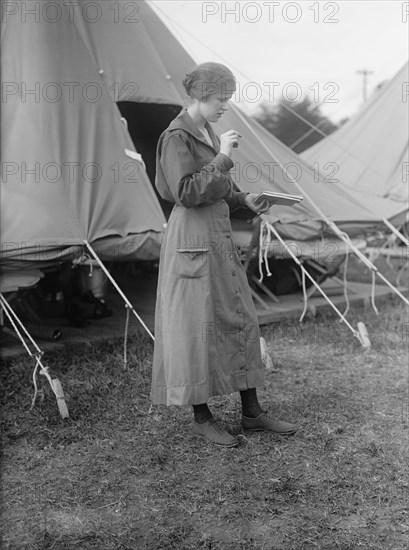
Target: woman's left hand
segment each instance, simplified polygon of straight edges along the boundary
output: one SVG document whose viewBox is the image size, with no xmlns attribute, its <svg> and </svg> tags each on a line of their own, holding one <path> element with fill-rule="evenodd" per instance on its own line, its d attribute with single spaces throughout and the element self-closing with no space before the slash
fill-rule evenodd
<svg viewBox="0 0 409 550">
<path fill-rule="evenodd" d="M 270 207 L 269 203 L 266 199 L 260 203 L 255 204 L 255 199 L 257 198 L 258 194 L 252 193 L 250 193 L 245 196 L 245 202 L 246 206 L 257 214 L 262 214 L 268 212 Z"/>
</svg>

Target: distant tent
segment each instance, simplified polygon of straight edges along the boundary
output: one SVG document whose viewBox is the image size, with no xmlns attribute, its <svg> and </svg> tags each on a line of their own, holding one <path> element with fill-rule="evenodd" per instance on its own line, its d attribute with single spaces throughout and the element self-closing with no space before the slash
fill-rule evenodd
<svg viewBox="0 0 409 550">
<path fill-rule="evenodd" d="M 86 238 L 103 260 L 144 259 L 158 259 L 165 219 L 142 163 L 139 159 L 119 112 L 106 88 L 104 80 L 82 39 L 75 24 L 70 23 L 67 2 L 60 4 L 62 16 L 57 22 L 49 22 L 44 14 L 49 13 L 51 17 L 55 10 L 44 11 L 47 2 L 37 2 L 42 10 L 39 20 L 28 16 L 25 22 L 20 14 L 7 16 L 2 26 L 2 68 L 3 86 L 2 113 L 1 256 L 3 270 L 19 269 L 23 267 L 38 267 L 81 256 Z"/>
<path fill-rule="evenodd" d="M 172 107 L 185 104 L 187 98 L 181 83 L 186 74 L 197 65 L 147 2 L 139 2 L 135 4 L 138 8 L 135 22 L 125 22 L 123 15 L 126 11 L 126 2 L 119 3 L 122 16 L 114 25 L 107 5 L 102 2 L 101 9 L 105 11 L 96 23 L 82 22 L 80 31 L 99 68 L 103 70 L 107 86 L 116 102 L 127 101 L 121 110 L 127 110 L 130 122 L 134 119 L 133 141 L 143 142 L 145 137 L 138 132 L 138 124 L 145 128 L 152 123 L 157 127 L 157 135 L 166 127 L 169 121 L 164 119 L 161 126 L 160 121 L 165 103 Z M 305 199 L 298 207 L 274 207 L 271 211 L 270 219 L 283 237 L 300 240 L 321 238 L 326 232 L 327 227 L 314 205 L 318 205 L 321 211 L 352 237 L 380 224 L 382 217 L 393 218 L 399 215 L 407 208 L 379 198 L 378 209 L 383 211 L 382 216 L 365 208 L 366 197 L 352 197 L 348 191 L 335 186 L 329 186 L 297 155 L 268 132 L 254 120 L 243 113 L 231 102 L 230 111 L 224 115 L 215 128 L 219 134 L 232 128 L 237 129 L 243 136 L 241 146 L 235 155 L 236 165 L 232 171 L 235 182 L 240 189 L 255 192 L 270 189 L 291 193 L 301 191 L 292 181 L 293 177 L 312 200 Z M 146 80 L 141 80 L 140 66 L 142 70 Z M 149 163 L 147 150 L 145 161 Z M 150 67 L 147 75 L 145 67 Z"/>
<path fill-rule="evenodd" d="M 302 158 L 311 165 L 322 167 L 329 162 L 336 163 L 339 171 L 333 176 L 340 180 L 340 185 L 345 185 L 363 193 L 368 197 L 372 195 L 405 202 L 408 206 L 409 192 L 409 66 L 407 62 L 395 77 L 374 92 L 369 100 L 359 112 L 336 131 L 301 154 Z"/>
</svg>

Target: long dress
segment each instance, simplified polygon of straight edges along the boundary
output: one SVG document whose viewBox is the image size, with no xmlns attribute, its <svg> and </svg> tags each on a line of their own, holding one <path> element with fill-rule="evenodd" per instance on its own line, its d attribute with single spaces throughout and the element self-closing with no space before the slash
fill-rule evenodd
<svg viewBox="0 0 409 550">
<path fill-rule="evenodd" d="M 230 220 L 230 210 L 243 206 L 246 193 L 235 192 L 229 171 L 234 164 L 229 157 L 219 152 L 220 142 L 209 123 L 205 125 L 214 146 L 208 143 L 184 108 L 162 134 L 158 142 L 155 185 L 163 199 L 175 203 L 165 231 L 160 258 L 155 319 L 155 342 L 153 362 L 151 398 L 154 404 L 187 405 L 206 403 L 211 396 L 221 395 L 264 385 L 264 372 L 261 359 L 259 325 L 246 274 L 239 257 L 233 238 Z"/>
</svg>

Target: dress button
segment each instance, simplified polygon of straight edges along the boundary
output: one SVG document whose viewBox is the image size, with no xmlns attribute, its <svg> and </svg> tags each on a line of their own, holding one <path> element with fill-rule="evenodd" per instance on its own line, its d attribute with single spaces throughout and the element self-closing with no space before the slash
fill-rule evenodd
<svg viewBox="0 0 409 550">
<path fill-rule="evenodd" d="M 236 291 L 234 292 L 235 296 L 239 296 L 239 291 Z"/>
<path fill-rule="evenodd" d="M 240 347 L 239 351 L 242 352 L 244 352 L 245 351 L 243 347 Z"/>
<path fill-rule="evenodd" d="M 234 258 L 234 255 L 233 254 L 229 254 L 229 258 L 232 259 Z"/>
<path fill-rule="evenodd" d="M 236 271 L 232 270 L 234 271 L 231 272 L 232 276 L 236 276 Z"/>
<path fill-rule="evenodd" d="M 229 239 L 232 237 L 230 236 L 232 235 L 228 234 L 227 233 L 226 238 L 230 238 Z"/>
<path fill-rule="evenodd" d="M 240 309 L 238 309 L 237 311 L 237 315 L 238 313 L 239 315 L 243 313 L 244 312 Z"/>
</svg>

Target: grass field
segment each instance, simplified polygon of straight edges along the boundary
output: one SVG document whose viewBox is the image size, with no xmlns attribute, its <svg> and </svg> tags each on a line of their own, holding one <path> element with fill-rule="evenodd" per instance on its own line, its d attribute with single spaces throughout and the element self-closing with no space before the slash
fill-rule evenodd
<svg viewBox="0 0 409 550">
<path fill-rule="evenodd" d="M 33 393 L 31 380 L 32 362 L 23 355 L 2 368 L 2 548 L 12 550 L 166 550 L 268 550 L 325 549 L 406 550 L 409 546 L 409 425 L 408 366 L 409 319 L 407 310 L 395 297 L 382 305 L 379 317 L 368 309 L 355 308 L 348 316 L 352 324 L 365 321 L 373 347 L 365 352 L 354 337 L 331 315 L 313 318 L 299 326 L 295 321 L 262 328 L 276 368 L 266 376 L 266 386 L 259 391 L 260 400 L 273 416 L 298 422 L 300 429 L 294 437 L 281 437 L 264 433 L 252 434 L 241 430 L 239 398 L 234 395 L 212 399 L 212 410 L 240 440 L 239 448 L 223 450 L 194 437 L 190 432 L 191 412 L 188 408 L 151 407 L 149 399 L 152 344 L 142 335 L 129 341 L 129 363 L 125 368 L 122 357 L 123 340 L 73 348 L 45 356 L 65 388 L 71 418 L 62 421 L 46 381 L 40 376 L 41 391 L 34 409 L 29 410 Z"/>
</svg>

